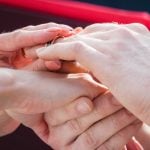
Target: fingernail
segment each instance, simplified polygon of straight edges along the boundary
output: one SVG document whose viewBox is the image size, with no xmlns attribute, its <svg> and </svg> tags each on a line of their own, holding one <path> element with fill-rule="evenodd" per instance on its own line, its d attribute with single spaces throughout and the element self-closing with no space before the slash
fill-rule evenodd
<svg viewBox="0 0 150 150">
<path fill-rule="evenodd" d="M 80 102 L 77 106 L 77 110 L 82 113 L 84 114 L 89 112 L 93 109 L 91 107 L 88 103 L 84 102 L 80 103 L 82 102 Z"/>
<path fill-rule="evenodd" d="M 57 70 L 61 68 L 61 62 L 59 61 L 46 61 L 45 64 L 48 69 L 53 70 Z"/>
</svg>

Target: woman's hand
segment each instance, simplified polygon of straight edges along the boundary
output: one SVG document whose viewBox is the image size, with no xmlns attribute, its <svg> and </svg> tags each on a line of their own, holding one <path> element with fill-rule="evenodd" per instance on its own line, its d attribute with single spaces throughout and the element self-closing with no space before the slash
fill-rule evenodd
<svg viewBox="0 0 150 150">
<path fill-rule="evenodd" d="M 106 89 L 102 86 L 95 82 L 90 76 L 86 74 L 66 75 L 56 74 L 45 72 L 33 72 L 16 70 L 16 71 L 8 69 L 2 69 L 0 70 L 8 74 L 4 76 L 11 74 L 11 81 L 7 82 L 7 85 L 2 84 L 3 90 L 0 94 L 3 99 L 1 109 L 6 110 L 7 113 L 15 119 L 27 126 L 33 129 L 35 132 L 43 137 L 45 134 L 47 127 L 43 117 L 43 113 L 46 112 L 51 111 L 55 109 L 68 104 L 68 108 L 70 108 L 70 119 L 89 113 L 93 107 L 92 100 L 100 94 L 102 94 Z M 62 118 L 66 119 L 64 115 Z"/>
<path fill-rule="evenodd" d="M 133 135 L 135 135 L 139 128 L 141 127 L 142 123 L 135 118 L 131 113 L 124 109 L 114 97 L 108 92 L 105 93 L 98 97 L 93 101 L 94 105 L 93 111 L 85 116 L 74 119 L 71 119 L 66 122 L 60 124 L 60 114 L 64 114 L 63 110 L 52 111 L 45 114 L 45 119 L 48 125 L 50 133 L 48 137 L 48 144 L 54 149 L 77 150 L 75 149 L 90 150 L 94 150 L 96 149 L 101 150 L 112 149 L 117 150 L 122 149 L 126 145 Z"/>
<path fill-rule="evenodd" d="M 47 24 L 43 24 L 35 26 L 29 26 L 13 31 L 14 32 L 0 34 L 0 66 L 3 67 L 8 67 L 13 68 L 11 67 L 20 68 L 27 65 L 28 64 L 30 64 L 32 59 L 26 58 L 25 57 L 23 53 L 22 54 L 24 48 L 31 47 L 38 45 L 42 45 L 53 40 L 58 35 L 67 35 L 71 29 L 71 27 L 64 25 L 53 23 L 45 23 Z M 37 65 L 46 69 L 45 64 L 41 64 L 41 61 L 35 61 L 32 65 L 33 68 L 36 68 Z M 56 63 L 52 63 L 56 66 L 58 64 Z M 55 67 L 58 68 L 59 66 Z"/>
<path fill-rule="evenodd" d="M 150 99 L 149 89 L 150 79 L 150 35 L 148 29 L 142 25 L 138 24 L 121 25 L 115 24 L 96 24 L 88 27 L 80 33 L 74 36 L 67 38 L 63 40 L 59 40 L 60 43 L 55 44 L 37 51 L 40 58 L 46 60 L 56 60 L 54 59 L 68 60 L 70 61 L 75 60 L 90 70 L 95 77 L 105 85 L 107 86 L 112 93 L 120 102 L 124 106 L 140 119 L 146 123 L 150 124 Z"/>
</svg>

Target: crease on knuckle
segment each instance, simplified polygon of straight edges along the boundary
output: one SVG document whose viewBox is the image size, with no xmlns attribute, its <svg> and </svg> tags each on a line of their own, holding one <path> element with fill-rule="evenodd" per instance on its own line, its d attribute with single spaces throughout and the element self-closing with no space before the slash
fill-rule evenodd
<svg viewBox="0 0 150 150">
<path fill-rule="evenodd" d="M 110 119 L 109 117 L 111 124 L 112 122 L 112 128 L 113 126 L 114 130 L 118 131 L 118 129 L 119 129 L 121 125 L 119 124 L 123 124 L 119 121 L 121 120 L 118 120 L 119 118 L 113 115 L 114 116 L 110 116 Z M 120 117 L 121 117 L 121 116 L 120 115 Z"/>
<path fill-rule="evenodd" d="M 82 131 L 83 129 L 81 122 L 77 119 L 74 119 L 69 121 L 68 120 L 67 125 L 70 127 L 68 128 L 72 128 L 70 129 L 78 133 Z"/>
<path fill-rule="evenodd" d="M 86 131 L 88 132 L 83 133 L 84 136 L 83 136 L 85 144 L 86 146 L 87 144 L 87 147 L 93 148 L 97 147 L 98 143 L 97 139 L 95 138 L 93 132 L 90 130 Z"/>
</svg>

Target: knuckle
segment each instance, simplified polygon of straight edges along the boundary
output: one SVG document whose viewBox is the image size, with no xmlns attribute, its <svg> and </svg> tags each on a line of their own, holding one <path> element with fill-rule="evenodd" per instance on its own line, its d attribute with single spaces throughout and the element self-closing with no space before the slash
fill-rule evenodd
<svg viewBox="0 0 150 150">
<path fill-rule="evenodd" d="M 86 145 L 88 146 L 86 147 L 95 148 L 97 145 L 97 140 L 94 136 L 94 135 L 91 130 L 86 131 L 88 132 L 83 133 L 83 140 L 85 144 Z"/>
<path fill-rule="evenodd" d="M 77 41 L 73 43 L 73 50 L 75 54 L 79 54 L 80 56 L 80 52 L 85 49 L 85 44 L 84 43 L 80 41 Z"/>
<path fill-rule="evenodd" d="M 134 23 L 130 25 L 133 26 L 135 28 L 140 31 L 149 31 L 147 27 L 144 25 L 140 23 Z"/>
<path fill-rule="evenodd" d="M 111 121 L 112 125 L 113 126 L 114 130 L 117 130 L 118 131 L 119 128 L 119 129 L 122 123 L 122 122 L 120 122 L 120 118 L 118 118 L 118 116 L 117 117 L 113 115 L 113 116 L 110 117 L 110 121 Z M 121 117 L 121 116 L 120 116 Z"/>
<path fill-rule="evenodd" d="M 122 37 L 126 38 L 131 37 L 133 37 L 132 33 L 131 29 L 130 31 L 127 27 L 123 27 L 122 25 L 122 27 L 118 29 L 118 34 Z M 122 41 L 121 39 L 120 41 Z"/>
<path fill-rule="evenodd" d="M 74 119 L 71 120 L 67 122 L 67 126 L 72 130 L 78 133 L 82 131 L 83 129 L 83 128 L 80 122 L 78 121 L 80 120 Z"/>
<path fill-rule="evenodd" d="M 101 116 L 105 116 L 109 114 L 111 112 L 116 111 L 123 106 L 120 105 L 120 104 L 114 97 L 110 92 L 107 92 L 103 94 L 104 95 L 99 96 L 97 100 L 96 100 L 94 105 L 95 107 L 94 106 L 94 111 L 95 115 L 100 117 Z"/>
</svg>

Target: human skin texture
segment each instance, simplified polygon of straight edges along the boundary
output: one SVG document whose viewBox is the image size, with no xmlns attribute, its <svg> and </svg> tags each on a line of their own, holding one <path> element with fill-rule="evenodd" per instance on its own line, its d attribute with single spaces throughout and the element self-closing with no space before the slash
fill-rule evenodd
<svg viewBox="0 0 150 150">
<path fill-rule="evenodd" d="M 47 72 L 30 72 L 34 70 L 39 70 L 45 67 L 43 62 L 39 60 L 35 60 L 28 64 L 23 59 L 19 59 L 23 62 L 24 67 L 19 70 L 9 69 L 5 68 L 15 67 L 18 69 L 17 66 L 12 66 L 13 62 L 18 55 L 21 50 L 26 46 L 33 46 L 45 43 L 51 40 L 59 33 L 63 31 L 63 34 L 69 31 L 63 26 L 57 27 L 52 27 L 57 25 L 55 24 L 43 24 L 45 25 L 34 26 L 25 28 L 9 33 L 1 34 L 0 39 L 3 44 L 0 45 L 1 55 L 1 61 L 4 63 L 1 63 L 1 70 L 0 74 L 1 78 L 1 95 L 3 98 L 0 103 L 1 103 L 1 118 L 6 118 L 1 120 L 1 127 L 8 122 L 10 123 L 2 129 L 1 135 L 7 134 L 15 130 L 19 126 L 20 122 L 27 126 L 31 128 L 42 136 L 44 141 L 46 142 L 46 133 L 48 134 L 47 126 L 45 122 L 43 117 L 43 113 L 61 106 L 67 104 L 70 109 L 73 115 L 69 117 L 73 118 L 87 113 L 92 110 L 92 104 L 91 100 L 99 95 L 105 91 L 104 87 L 94 81 L 89 75 L 83 74 L 78 75 L 56 74 L 51 73 Z M 18 122 L 9 117 L 11 116 L 17 120 L 16 116 L 20 118 Z M 59 89 L 63 93 L 61 94 L 57 95 Z M 22 71 L 26 69 L 27 71 Z M 12 115 L 15 114 L 15 117 Z M 37 65 L 40 64 L 40 66 Z"/>
<path fill-rule="evenodd" d="M 98 105 L 98 102 L 105 100 L 106 104 L 102 105 L 105 108 L 110 107 L 110 112 L 105 112 L 103 108 L 101 107 L 96 108 L 92 113 L 86 116 L 80 117 L 82 118 L 78 120 L 88 120 L 84 128 L 82 128 L 76 132 L 71 132 L 74 130 L 69 130 L 70 125 L 76 122 L 73 120 L 64 125 L 62 124 L 64 120 L 54 121 L 59 118 L 58 112 L 63 112 L 64 109 L 58 106 L 58 111 L 57 109 L 46 114 L 45 115 L 45 120 L 43 120 L 43 114 L 39 113 L 38 115 L 34 114 L 34 108 L 31 113 L 29 107 L 30 109 L 30 103 L 24 104 L 21 106 L 29 106 L 27 107 L 22 107 L 16 109 L 15 103 L 12 108 L 5 111 L 11 116 L 17 120 L 19 120 L 26 125 L 30 127 L 46 142 L 47 142 L 55 148 L 62 149 L 62 148 L 75 149 L 81 147 L 84 149 L 93 149 L 97 148 L 99 149 L 103 149 L 107 147 L 116 149 L 120 148 L 134 135 L 137 130 L 141 125 L 140 121 L 136 121 L 136 118 L 131 114 L 121 109 L 122 106 L 115 101 L 116 107 L 108 103 L 107 105 L 107 100 L 112 97 L 109 92 L 107 94 L 94 100 L 95 104 Z M 61 80 L 59 80 L 55 77 L 66 77 L 66 75 L 60 75 L 44 73 L 44 77 L 41 72 L 37 74 L 35 72 L 33 79 L 31 74 L 24 71 L 21 72 L 18 70 L 17 74 L 13 73 L 17 76 L 17 80 L 19 77 L 22 85 L 23 76 L 27 78 L 32 78 L 26 83 L 32 82 L 36 83 L 36 82 L 40 85 L 42 85 L 37 82 L 40 80 L 33 80 L 37 75 L 37 79 L 46 78 L 43 84 L 48 83 L 47 77 L 55 79 L 60 83 Z M 111 127 L 108 126 L 112 122 L 112 126 L 116 126 L 115 122 L 122 118 L 123 115 L 126 118 L 122 120 L 122 124 L 117 125 L 116 129 L 109 132 L 102 138 L 105 144 L 103 144 L 98 141 L 100 134 L 95 134 L 101 125 L 101 130 L 107 130 Z M 80 74 L 78 75 L 70 75 L 67 77 L 73 79 L 77 84 L 76 79 L 82 79 L 90 81 L 90 85 L 94 83 L 89 75 Z M 87 133 L 93 133 L 90 137 L 96 136 L 93 144 L 91 141 L 90 143 L 84 144 L 84 140 L 89 141 L 85 139 L 89 137 L 84 135 L 90 135 Z M 76 141 L 69 145 L 67 144 L 69 140 L 71 140 L 73 135 L 74 138 L 84 130 L 85 132 L 83 135 L 79 136 Z M 118 135 L 125 135 L 127 132 L 131 132 L 119 142 L 113 147 L 113 143 L 118 140 Z M 73 133 L 67 139 L 63 139 L 62 135 L 64 135 L 63 130 L 64 127 L 67 128 L 68 134 Z M 95 84 L 98 90 L 101 94 L 107 90 L 103 87 Z M 58 129 L 62 128 L 60 136 L 57 136 L 57 129 L 55 126 L 57 122 L 59 124 Z M 62 142 L 59 146 L 55 144 L 55 140 L 57 141 L 62 138 Z M 96 115 L 97 109 L 105 114 L 101 115 L 103 116 Z M 73 105 L 74 107 L 75 102 L 65 107 L 69 108 L 70 105 L 70 109 L 65 109 L 70 111 Z M 88 130 L 87 129 L 91 124 L 95 124 L 96 121 L 98 123 Z M 34 92 L 30 89 L 35 89 L 30 87 L 29 89 L 31 93 L 41 93 L 38 91 Z M 111 113 L 116 111 L 120 108 L 120 111 L 115 113 L 115 115 L 111 115 Z M 26 67 L 26 69 L 32 68 L 32 64 Z M 102 121 L 97 121 L 102 119 L 107 116 L 107 118 Z M 26 82 L 23 82 L 23 87 L 25 88 Z M 46 122 L 48 122 L 48 126 L 49 130 L 47 130 Z M 53 136 L 48 133 L 52 130 Z M 70 116 L 70 120 L 74 118 L 71 118 L 77 116 Z M 35 103 L 36 105 L 36 101 L 32 105 L 33 109 Z M 85 88 L 89 84 L 84 84 Z M 67 83 L 65 78 L 62 79 Z M 81 102 L 80 99 L 76 103 Z M 53 128 L 51 128 L 51 124 L 53 124 Z M 117 133 L 121 128 L 121 132 Z M 113 118 L 114 122 L 110 119 Z M 100 103 L 99 106 L 102 104 L 104 103 Z M 19 87 L 20 91 L 22 89 Z M 29 93 L 26 95 L 31 95 Z M 108 141 L 109 142 L 105 142 L 105 140 Z M 65 90 L 69 91 L 66 88 Z M 21 96 L 22 95 L 24 97 L 22 92 Z M 7 72 L 11 70 L 7 70 Z M 44 104 L 42 103 L 40 106 Z M 98 144 L 94 144 L 95 142 Z M 83 146 L 87 145 L 87 147 Z M 38 77 L 41 76 L 41 78 Z M 73 85 L 73 83 L 70 84 Z M 99 91 L 101 89 L 101 93 L 100 91 Z M 63 83 L 62 86 L 63 88 Z M 25 90 L 24 91 L 28 92 Z M 87 100 L 87 95 L 86 98 Z M 50 103 L 49 106 L 50 108 Z M 66 120 L 67 122 L 67 117 Z"/>
<path fill-rule="evenodd" d="M 58 43 L 46 48 L 42 48 L 37 51 L 39 58 L 46 60 L 53 60 L 57 59 L 70 61 L 75 60 L 92 72 L 95 78 L 100 81 L 109 88 L 113 95 L 117 98 L 119 102 L 136 116 L 144 122 L 150 124 L 149 116 L 150 112 L 150 95 L 148 91 L 150 80 L 150 72 L 149 68 L 150 64 L 150 38 L 148 29 L 144 26 L 140 24 L 119 25 L 117 24 L 95 24 L 85 28 L 82 32 L 74 36 L 64 39 Z"/>
</svg>

